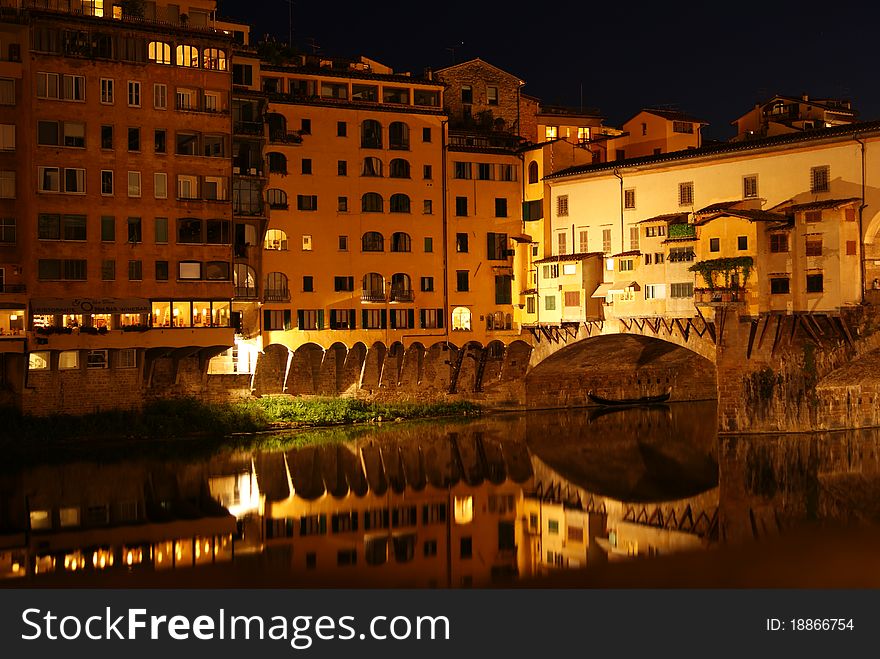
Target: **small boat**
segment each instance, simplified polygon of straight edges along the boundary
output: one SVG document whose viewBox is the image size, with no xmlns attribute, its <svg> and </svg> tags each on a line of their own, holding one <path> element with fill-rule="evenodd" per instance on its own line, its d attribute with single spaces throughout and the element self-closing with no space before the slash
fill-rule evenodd
<svg viewBox="0 0 880 659">
<path fill-rule="evenodd" d="M 668 391 L 666 393 L 654 396 L 646 396 L 638 398 L 622 399 L 610 399 L 599 396 L 590 391 L 587 394 L 591 401 L 599 405 L 612 406 L 632 406 L 651 405 L 668 401 L 672 393 Z"/>
</svg>

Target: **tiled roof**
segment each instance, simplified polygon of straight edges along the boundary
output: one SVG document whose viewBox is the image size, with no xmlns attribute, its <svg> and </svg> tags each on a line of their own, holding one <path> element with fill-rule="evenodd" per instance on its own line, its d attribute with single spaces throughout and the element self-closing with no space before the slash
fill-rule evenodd
<svg viewBox="0 0 880 659">
<path fill-rule="evenodd" d="M 713 213 L 730 209 L 743 202 L 740 200 L 734 200 L 732 201 L 719 202 L 705 207 L 695 212 L 697 214 Z"/>
<path fill-rule="evenodd" d="M 535 264 L 544 263 L 549 263 L 571 261 L 579 261 L 585 258 L 597 256 L 599 257 L 604 256 L 604 252 L 590 252 L 586 253 L 580 253 L 557 255 L 543 258 L 532 262 Z"/>
<path fill-rule="evenodd" d="M 612 255 L 615 258 L 620 257 L 633 256 L 637 256 L 641 255 L 641 250 L 630 250 L 624 252 Z"/>
<path fill-rule="evenodd" d="M 695 242 L 697 239 L 695 235 L 691 236 L 669 237 L 660 244 L 672 243 Z"/>
<path fill-rule="evenodd" d="M 529 289 L 521 290 L 520 295 L 528 295 L 537 294 L 538 290 L 535 288 L 531 288 Z"/>
<path fill-rule="evenodd" d="M 791 213 L 802 212 L 812 210 L 837 209 L 862 200 L 857 197 L 851 197 L 851 198 L 823 200 L 791 205 L 790 200 L 776 206 L 773 210 L 784 210 Z"/>
<path fill-rule="evenodd" d="M 679 223 L 685 223 L 687 219 L 688 213 L 686 212 L 681 212 L 677 213 L 672 213 L 659 215 L 639 221 L 637 224 L 643 224 L 657 222 L 664 222 L 676 224 Z"/>
<path fill-rule="evenodd" d="M 736 217 L 748 220 L 754 222 L 760 221 L 765 222 L 788 222 L 788 216 L 784 214 L 756 209 L 729 209 L 709 216 L 696 222 L 697 225 L 703 225 L 719 217 Z"/>
<path fill-rule="evenodd" d="M 647 165 L 659 165 L 701 157 L 756 150 L 771 147 L 832 138 L 842 138 L 853 135 L 880 131 L 880 121 L 847 124 L 819 130 L 791 133 L 759 139 L 736 142 L 730 142 L 693 149 L 689 149 L 661 154 L 601 163 L 574 166 L 546 175 L 545 179 L 561 178 L 575 175 Z"/>
<path fill-rule="evenodd" d="M 659 108 L 643 108 L 640 112 L 636 113 L 630 120 L 642 112 L 649 113 L 671 121 L 680 121 L 703 124 L 708 124 L 708 122 L 697 118 L 684 112 Z"/>
</svg>

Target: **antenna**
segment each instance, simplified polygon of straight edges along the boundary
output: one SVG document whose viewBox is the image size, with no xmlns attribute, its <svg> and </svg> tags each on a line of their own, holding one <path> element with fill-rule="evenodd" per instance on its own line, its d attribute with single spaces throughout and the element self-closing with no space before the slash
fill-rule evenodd
<svg viewBox="0 0 880 659">
<path fill-rule="evenodd" d="M 289 22 L 289 38 L 288 45 L 291 50 L 293 50 L 293 10 L 294 0 L 283 0 L 288 4 Z"/>
<path fill-rule="evenodd" d="M 460 41 L 459 43 L 449 47 L 446 47 L 445 50 L 450 51 L 452 56 L 452 64 L 456 64 L 456 50 L 464 46 L 465 45 L 463 41 Z"/>
</svg>

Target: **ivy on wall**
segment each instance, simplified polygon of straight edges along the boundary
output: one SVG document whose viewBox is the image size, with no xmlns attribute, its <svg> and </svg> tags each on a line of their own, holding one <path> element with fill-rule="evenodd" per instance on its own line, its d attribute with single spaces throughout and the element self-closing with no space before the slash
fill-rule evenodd
<svg viewBox="0 0 880 659">
<path fill-rule="evenodd" d="M 754 265 L 753 257 L 749 256 L 729 257 L 713 259 L 698 262 L 691 266 L 688 271 L 700 273 L 709 289 L 715 289 L 718 285 L 718 278 L 720 275 L 724 288 L 729 288 L 733 275 L 737 274 L 739 278 L 739 287 L 745 287 Z"/>
</svg>

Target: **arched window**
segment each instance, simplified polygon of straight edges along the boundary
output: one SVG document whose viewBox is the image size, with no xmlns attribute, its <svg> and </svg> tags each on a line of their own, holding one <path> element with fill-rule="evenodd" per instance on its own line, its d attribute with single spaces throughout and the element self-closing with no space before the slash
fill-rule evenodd
<svg viewBox="0 0 880 659">
<path fill-rule="evenodd" d="M 410 178 L 410 165 L 407 160 L 398 158 L 391 160 L 389 168 L 389 176 L 392 178 Z"/>
<path fill-rule="evenodd" d="M 212 48 L 206 48 L 203 52 L 203 67 L 206 69 L 222 71 L 227 71 L 227 60 L 225 51 L 220 49 Z"/>
<path fill-rule="evenodd" d="M 288 278 L 284 273 L 278 272 L 270 272 L 267 276 L 264 297 L 266 301 L 285 301 L 289 299 Z"/>
<path fill-rule="evenodd" d="M 178 45 L 176 49 L 176 62 L 178 66 L 197 68 L 199 67 L 199 50 L 197 47 L 189 45 Z"/>
<path fill-rule="evenodd" d="M 167 43 L 159 41 L 153 41 L 148 44 L 148 58 L 149 60 L 158 64 L 164 64 L 169 65 L 172 63 L 171 56 L 171 46 Z"/>
<path fill-rule="evenodd" d="M 271 152 L 267 154 L 269 165 L 269 169 L 270 173 L 274 173 L 287 174 L 287 159 L 284 154 L 277 152 Z"/>
<path fill-rule="evenodd" d="M 409 149 L 409 129 L 406 123 L 400 122 L 392 122 L 389 127 L 389 148 L 394 149 Z"/>
<path fill-rule="evenodd" d="M 375 120 L 368 119 L 363 121 L 361 127 L 361 148 L 382 148 L 382 128 L 380 123 Z"/>
<path fill-rule="evenodd" d="M 363 234 L 362 239 L 362 251 L 367 252 L 380 252 L 384 251 L 384 238 L 381 233 L 371 231 Z"/>
<path fill-rule="evenodd" d="M 397 213 L 410 213 L 411 211 L 410 198 L 404 194 L 393 194 L 390 199 L 390 212 Z"/>
<path fill-rule="evenodd" d="M 410 235 L 404 232 L 396 232 L 392 234 L 390 252 L 411 252 L 411 239 Z"/>
<path fill-rule="evenodd" d="M 452 313 L 452 331 L 471 331 L 471 310 L 465 307 L 455 307 Z"/>
<path fill-rule="evenodd" d="M 383 163 L 378 157 L 366 157 L 363 162 L 362 176 L 371 177 L 383 177 Z"/>
<path fill-rule="evenodd" d="M 365 301 L 385 301 L 385 284 L 384 277 L 378 273 L 368 273 L 364 275 L 362 282 L 362 299 Z"/>
<path fill-rule="evenodd" d="M 253 267 L 243 263 L 234 263 L 233 277 L 235 290 L 234 294 L 236 298 L 247 297 L 256 297 L 257 293 L 256 288 L 256 273 Z"/>
<path fill-rule="evenodd" d="M 411 278 L 406 273 L 396 273 L 392 275 L 391 286 L 391 301 L 408 302 L 413 300 L 413 293 L 411 283 Z"/>
<path fill-rule="evenodd" d="M 271 209 L 280 210 L 284 210 L 288 208 L 288 201 L 286 192 L 284 190 L 272 188 L 267 191 L 267 200 Z"/>
<path fill-rule="evenodd" d="M 528 182 L 531 184 L 538 183 L 539 181 L 538 163 L 536 161 L 532 161 L 529 165 L 528 170 Z"/>
<path fill-rule="evenodd" d="M 286 233 L 284 231 L 277 229 L 271 229 L 267 231 L 264 247 L 265 249 L 270 250 L 286 251 L 288 248 L 288 241 Z"/>
<path fill-rule="evenodd" d="M 369 192 L 371 193 L 365 193 L 362 197 L 362 212 L 383 212 L 384 208 L 384 202 L 382 196 L 377 193 Z"/>
</svg>

